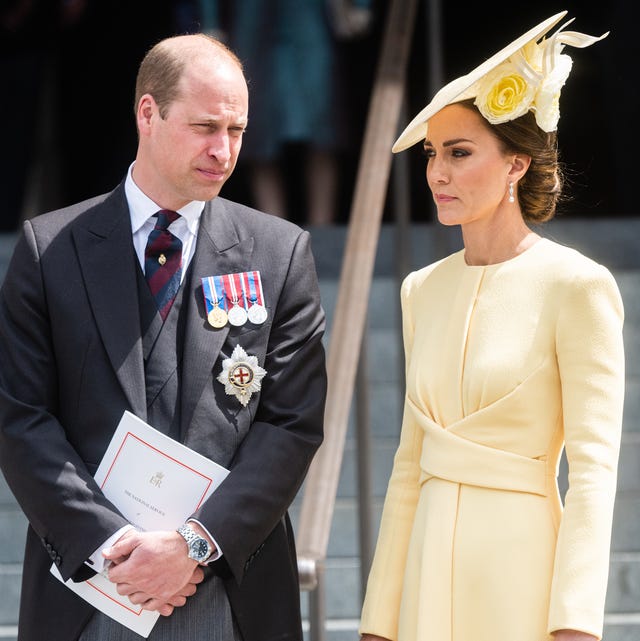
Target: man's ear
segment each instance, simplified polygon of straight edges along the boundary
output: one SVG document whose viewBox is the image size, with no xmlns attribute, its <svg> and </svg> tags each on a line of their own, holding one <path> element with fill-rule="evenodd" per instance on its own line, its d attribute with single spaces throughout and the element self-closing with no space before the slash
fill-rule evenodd
<svg viewBox="0 0 640 641">
<path fill-rule="evenodd" d="M 150 94 L 144 94 L 139 100 L 136 112 L 136 118 L 138 129 L 141 134 L 148 132 L 153 118 L 155 114 L 159 114 L 158 108 L 152 95 Z"/>
</svg>

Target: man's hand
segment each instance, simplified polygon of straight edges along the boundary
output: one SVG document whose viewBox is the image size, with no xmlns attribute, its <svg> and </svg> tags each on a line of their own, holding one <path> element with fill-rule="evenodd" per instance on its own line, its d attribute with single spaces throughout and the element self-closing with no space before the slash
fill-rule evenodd
<svg viewBox="0 0 640 641">
<path fill-rule="evenodd" d="M 187 545 L 183 537 L 174 531 L 139 532 L 133 530 L 126 533 L 111 547 L 103 551 L 103 556 L 114 564 L 109 568 L 109 580 L 117 585 L 118 594 L 127 595 L 134 603 L 142 604 L 145 609 L 156 610 L 166 616 L 185 603 L 187 598 L 195 593 L 197 584 L 203 580 L 203 573 L 195 561 L 189 558 L 187 552 Z"/>
<path fill-rule="evenodd" d="M 188 597 L 192 596 L 196 592 L 197 586 L 203 579 L 204 575 L 203 571 L 200 567 L 196 567 L 190 581 L 178 593 L 174 595 L 165 603 L 153 598 L 148 594 L 141 592 L 134 592 L 128 595 L 132 603 L 139 604 L 146 610 L 156 611 L 163 616 L 169 616 L 176 607 L 181 607 L 185 605 Z"/>
</svg>

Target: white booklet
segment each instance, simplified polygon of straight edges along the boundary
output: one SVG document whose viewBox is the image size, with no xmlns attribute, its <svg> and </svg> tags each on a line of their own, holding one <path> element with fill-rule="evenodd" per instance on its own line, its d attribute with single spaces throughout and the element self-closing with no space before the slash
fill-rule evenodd
<svg viewBox="0 0 640 641">
<path fill-rule="evenodd" d="M 105 495 L 120 511 L 129 522 L 140 530 L 175 530 L 193 514 L 227 476 L 228 470 L 158 431 L 129 412 L 125 411 L 95 475 L 95 479 Z M 102 612 L 144 637 L 148 637 L 159 616 L 157 612 L 147 611 L 117 593 L 116 586 L 100 573 L 86 581 L 78 583 L 68 580 L 66 586 Z M 56 566 L 52 564 L 51 573 L 62 581 Z"/>
</svg>

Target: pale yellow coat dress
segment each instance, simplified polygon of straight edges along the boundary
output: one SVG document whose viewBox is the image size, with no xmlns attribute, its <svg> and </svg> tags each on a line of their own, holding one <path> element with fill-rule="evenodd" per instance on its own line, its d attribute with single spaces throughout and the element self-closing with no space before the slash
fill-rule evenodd
<svg viewBox="0 0 640 641">
<path fill-rule="evenodd" d="M 546 641 L 551 631 L 569 627 L 600 636 L 602 631 L 624 391 L 623 310 L 619 291 L 609 271 L 575 251 L 543 238 L 517 257 L 493 266 L 467 266 L 462 251 L 406 277 L 401 291 L 407 384 L 403 426 L 384 506 L 377 546 L 362 613 L 360 630 L 400 641 Z M 569 489 L 562 509 L 555 478 L 564 441 L 569 465 Z"/>
</svg>

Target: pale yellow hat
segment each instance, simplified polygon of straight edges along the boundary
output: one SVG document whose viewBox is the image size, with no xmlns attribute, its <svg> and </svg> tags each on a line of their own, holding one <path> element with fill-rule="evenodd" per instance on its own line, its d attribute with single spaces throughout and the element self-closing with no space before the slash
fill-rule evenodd
<svg viewBox="0 0 640 641">
<path fill-rule="evenodd" d="M 469 73 L 447 84 L 435 94 L 432 100 L 407 126 L 392 147 L 394 153 L 402 151 L 426 138 L 428 120 L 447 105 L 473 98 L 481 114 L 493 125 L 515 119 L 530 110 L 534 112 L 538 126 L 546 132 L 555 131 L 559 117 L 559 99 L 560 91 L 570 73 L 572 61 L 568 55 L 561 53 L 565 45 L 584 48 L 606 37 L 609 32 L 597 37 L 575 32 L 562 31 L 572 20 L 568 21 L 551 36 L 540 41 L 568 12 L 564 11 L 550 17 L 515 40 Z"/>
</svg>

